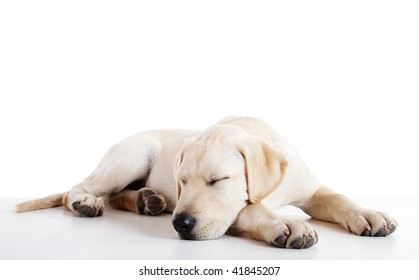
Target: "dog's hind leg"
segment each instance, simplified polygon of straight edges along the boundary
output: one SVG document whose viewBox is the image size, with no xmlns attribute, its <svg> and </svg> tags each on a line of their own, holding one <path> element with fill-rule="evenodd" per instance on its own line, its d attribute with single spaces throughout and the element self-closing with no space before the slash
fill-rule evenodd
<svg viewBox="0 0 419 280">
<path fill-rule="evenodd" d="M 154 138 L 150 136 L 142 134 L 137 134 L 122 141 L 111 148 L 106 154 L 93 173 L 82 182 L 74 187 L 63 199 L 64 206 L 78 216 L 87 217 L 93 217 L 102 215 L 104 206 L 104 203 L 101 197 L 122 191 L 126 186 L 133 182 L 146 178 L 149 174 L 156 155 L 160 148 L 160 142 Z"/>
<path fill-rule="evenodd" d="M 143 188 L 137 191 L 131 190 L 125 190 L 121 192 L 114 194 L 109 197 L 109 203 L 113 208 L 121 210 L 125 210 L 140 214 L 149 215 L 157 215 L 163 212 L 167 208 L 167 204 L 165 198 L 154 190 L 150 188 Z"/>
</svg>

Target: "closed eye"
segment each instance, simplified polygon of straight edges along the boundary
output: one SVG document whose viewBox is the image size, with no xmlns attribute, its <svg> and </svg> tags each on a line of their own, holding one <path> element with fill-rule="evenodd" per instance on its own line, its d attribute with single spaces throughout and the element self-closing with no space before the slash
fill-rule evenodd
<svg viewBox="0 0 419 280">
<path fill-rule="evenodd" d="M 224 177 L 216 179 L 212 179 L 209 181 L 208 182 L 209 185 L 212 186 L 216 184 L 217 182 L 221 182 L 220 181 L 229 179 L 229 177 L 227 176 L 225 177 Z"/>
</svg>

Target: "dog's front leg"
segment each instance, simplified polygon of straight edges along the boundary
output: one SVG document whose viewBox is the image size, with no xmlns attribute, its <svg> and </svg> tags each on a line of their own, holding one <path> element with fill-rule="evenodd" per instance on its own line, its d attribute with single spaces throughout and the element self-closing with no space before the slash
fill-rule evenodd
<svg viewBox="0 0 419 280">
<path fill-rule="evenodd" d="M 344 196 L 336 193 L 330 189 L 322 187 L 307 201 L 300 205 L 296 205 L 312 217 L 319 220 L 336 223 L 340 224 L 345 227 L 348 231 L 358 235 L 379 237 L 389 235 L 395 231 L 397 227 L 396 221 L 391 217 L 385 213 L 363 208 L 359 206 Z"/>
<path fill-rule="evenodd" d="M 256 204 L 249 204 L 240 212 L 235 221 L 228 231 L 229 234 L 249 237 L 257 240 L 264 241 L 282 248 L 293 248 L 297 249 L 308 248 L 317 243 L 318 237 L 317 233 L 307 222 L 283 218 L 279 216 L 264 206 L 258 203 Z"/>
</svg>

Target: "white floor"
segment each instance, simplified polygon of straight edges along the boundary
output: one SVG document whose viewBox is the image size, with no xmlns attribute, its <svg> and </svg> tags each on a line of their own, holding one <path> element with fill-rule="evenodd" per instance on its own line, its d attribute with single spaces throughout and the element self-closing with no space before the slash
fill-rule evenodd
<svg viewBox="0 0 419 280">
<path fill-rule="evenodd" d="M 125 259 L 147 259 L 151 260 L 164 259 L 321 259 L 419 259 L 419 225 L 417 215 L 419 211 L 419 198 L 408 199 L 357 199 L 362 205 L 389 213 L 398 220 L 399 228 L 391 237 L 381 238 L 358 237 L 348 233 L 338 226 L 312 220 L 298 209 L 287 207 L 279 211 L 285 215 L 309 220 L 318 232 L 320 237 L 319 241 L 314 247 L 303 250 L 279 249 L 257 241 L 229 236 L 210 241 L 187 241 L 179 239 L 171 224 L 171 218 L 169 214 L 157 217 L 139 216 L 135 214 L 107 208 L 103 216 L 96 218 L 78 218 L 62 208 L 58 208 L 17 214 L 13 212 L 13 205 L 23 200 L 0 199 L 0 260 L 39 259 Z"/>
</svg>

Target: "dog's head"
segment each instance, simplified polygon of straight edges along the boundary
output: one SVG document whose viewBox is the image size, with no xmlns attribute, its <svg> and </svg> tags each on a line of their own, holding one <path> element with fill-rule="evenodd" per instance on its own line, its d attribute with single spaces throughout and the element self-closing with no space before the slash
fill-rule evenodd
<svg viewBox="0 0 419 280">
<path fill-rule="evenodd" d="M 175 172 L 177 182 L 178 202 L 173 214 L 173 225 L 181 237 L 185 239 L 202 240 L 214 239 L 223 235 L 233 223 L 241 210 L 249 203 L 257 203 L 276 189 L 280 184 L 288 164 L 280 152 L 259 138 L 250 135 L 238 127 L 229 125 L 217 125 L 187 140 L 178 155 Z"/>
</svg>

